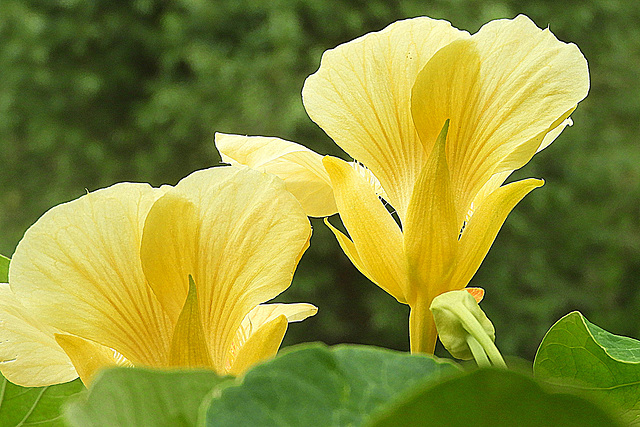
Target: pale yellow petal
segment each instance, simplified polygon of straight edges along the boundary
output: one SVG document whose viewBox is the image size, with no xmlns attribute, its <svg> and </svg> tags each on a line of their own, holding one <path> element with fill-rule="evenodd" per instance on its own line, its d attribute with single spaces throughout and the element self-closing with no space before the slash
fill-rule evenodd
<svg viewBox="0 0 640 427">
<path fill-rule="evenodd" d="M 227 163 L 245 165 L 258 170 L 274 174 L 284 180 L 287 188 L 300 202 L 308 215 L 314 217 L 321 217 L 334 215 L 337 211 L 329 178 L 322 164 L 322 156 L 303 146 L 280 138 L 256 136 L 246 136 L 216 133 L 215 142 L 223 161 Z"/>
<path fill-rule="evenodd" d="M 460 229 L 462 224 L 458 223 L 445 152 L 448 126 L 447 120 L 441 132 L 429 158 L 417 180 L 408 209 L 404 231 L 404 250 L 406 254 L 412 286 L 409 304 L 413 306 L 419 292 L 423 298 L 430 299 L 442 292 L 442 286 L 446 284 L 456 253 Z"/>
<path fill-rule="evenodd" d="M 66 353 L 72 361 L 77 372 L 85 386 L 89 386 L 91 382 L 99 371 L 105 368 L 117 366 L 125 366 L 130 367 L 133 365 L 121 355 L 114 350 L 96 343 L 79 337 L 66 334 L 55 334 L 55 340 Z"/>
<path fill-rule="evenodd" d="M 480 57 L 473 42 L 468 39 L 455 41 L 438 51 L 426 65 L 418 76 L 413 88 L 412 99 L 412 114 L 418 134 L 426 152 L 435 150 L 434 146 L 444 124 L 449 123 L 449 132 L 446 154 L 448 162 L 455 162 L 457 157 L 452 148 L 458 145 L 459 134 L 472 125 L 471 117 L 465 116 L 474 111 L 467 106 L 473 106 L 477 101 L 479 94 Z M 457 223 L 462 224 L 468 202 L 458 188 L 454 187 L 456 178 L 456 164 L 451 164 L 448 168 L 450 172 L 451 189 L 455 202 L 459 209 L 456 213 Z"/>
<path fill-rule="evenodd" d="M 513 20 L 500 20 L 490 22 L 468 40 L 454 42 L 439 51 L 419 74 L 413 93 L 415 123 L 423 143 L 427 147 L 433 144 L 443 122 L 447 119 L 451 120 L 447 154 L 457 205 L 462 216 L 482 186 L 496 173 L 514 170 L 524 165 L 545 142 L 545 136 L 550 132 L 558 131 L 578 102 L 586 96 L 589 86 L 588 67 L 583 55 L 575 45 L 559 42 L 548 29 L 542 30 L 523 15 Z"/>
<path fill-rule="evenodd" d="M 265 324 L 249 337 L 249 338 L 239 349 L 235 359 L 229 361 L 232 363 L 228 371 L 231 375 L 241 375 L 248 369 L 257 363 L 275 356 L 279 348 L 287 328 L 288 323 L 285 315 L 280 315 Z"/>
<path fill-rule="evenodd" d="M 429 151 L 425 153 L 418 139 L 411 116 L 411 90 L 417 75 L 434 53 L 454 40 L 467 37 L 467 33 L 454 28 L 447 22 L 420 17 L 393 23 L 381 31 L 369 34 L 325 52 L 318 71 L 306 80 L 303 90 L 303 101 L 309 116 L 342 148 L 350 155 L 367 166 L 380 181 L 388 196 L 388 200 L 403 220 L 413 186 Z"/>
<path fill-rule="evenodd" d="M 567 119 L 578 103 L 587 95 L 589 88 L 589 75 L 587 62 L 577 46 L 558 41 L 548 28 L 541 31 L 527 16 L 521 15 L 512 20 L 499 20 L 488 23 L 473 37 L 483 57 L 483 80 L 490 82 L 487 89 L 499 92 L 491 104 L 503 106 L 496 120 L 505 123 L 499 126 L 503 128 L 510 123 L 515 129 L 518 122 L 530 123 L 531 129 L 519 129 L 497 132 L 513 139 L 509 145 L 518 146 L 528 139 L 533 140 L 542 137 L 544 142 L 537 144 L 530 144 L 533 148 L 533 152 L 539 151 L 551 143 L 568 123 Z M 519 160 L 515 159 L 512 165 L 502 165 L 502 169 L 514 170 L 525 164 L 532 157 L 531 148 Z M 507 152 L 512 151 L 509 146 Z"/>
<path fill-rule="evenodd" d="M 255 329 L 272 320 L 281 315 L 284 315 L 289 323 L 302 321 L 307 318 L 316 314 L 318 310 L 317 306 L 307 303 L 272 303 L 268 304 L 260 304 L 249 312 L 243 321 L 239 330 L 244 330 L 243 334 L 247 337 L 251 335 Z"/>
<path fill-rule="evenodd" d="M 486 197 L 487 197 L 503 184 L 513 171 L 504 171 L 493 175 L 485 184 L 476 195 L 468 209 L 466 213 L 464 221 L 464 225 L 469 222 L 474 212 L 476 207 L 481 205 Z"/>
<path fill-rule="evenodd" d="M 194 274 L 196 267 L 197 241 L 199 225 L 197 209 L 191 201 L 169 192 L 158 199 L 153 205 L 148 214 L 144 226 L 140 254 L 143 270 L 149 285 L 153 290 L 160 303 L 174 325 L 182 311 L 189 287 L 189 275 Z"/>
<path fill-rule="evenodd" d="M 480 205 L 486 197 L 492 193 L 503 184 L 513 171 L 500 166 L 497 168 L 502 171 L 495 174 L 487 181 L 476 195 L 469 209 L 464 221 L 468 221 L 472 214 L 476 206 Z M 570 126 L 574 123 L 571 118 L 565 118 L 561 123 L 548 133 L 544 137 L 542 144 L 538 147 L 537 152 L 541 151 L 549 146 L 560 134 L 566 126 Z M 507 158 L 502 162 L 508 162 Z"/>
<path fill-rule="evenodd" d="M 520 200 L 534 189 L 543 185 L 544 181 L 531 178 L 508 184 L 497 189 L 484 199 L 483 203 L 478 206 L 470 220 L 466 225 L 459 242 L 460 247 L 456 270 L 451 281 L 451 290 L 461 289 L 465 287 L 477 270 L 488 252 L 506 218 Z"/>
<path fill-rule="evenodd" d="M 356 161 L 351 161 L 353 162 L 348 162 L 356 171 L 358 173 L 366 180 L 373 189 L 376 195 L 386 201 L 390 199 L 389 198 L 377 177 L 366 166 L 360 162 Z"/>
<path fill-rule="evenodd" d="M 289 323 L 294 322 L 298 322 L 316 314 L 318 310 L 314 305 L 306 303 L 291 303 L 289 304 L 277 303 L 271 304 L 260 304 L 252 310 L 246 315 L 236 333 L 235 338 L 227 355 L 227 359 L 224 365 L 230 368 L 234 362 L 240 349 L 250 338 L 254 334 L 263 326 L 280 316 L 284 315 Z"/>
<path fill-rule="evenodd" d="M 197 207 L 199 224 L 197 266 L 193 277 L 197 286 L 204 329 L 214 366 L 218 369 L 224 369 L 225 356 L 244 317 L 257 305 L 273 298 L 289 286 L 297 263 L 303 250 L 307 247 L 311 229 L 308 219 L 300 204 L 290 192 L 286 191 L 283 181 L 275 176 L 240 166 L 227 166 L 198 171 L 181 180 L 172 192 L 189 200 Z"/>
<path fill-rule="evenodd" d="M 134 363 L 153 366 L 164 364 L 170 342 L 172 327 L 152 291 L 147 285 L 140 262 L 140 246 L 144 221 L 149 210 L 162 191 L 143 184 L 124 183 L 90 193 L 76 200 L 54 207 L 42 216 L 27 232 L 17 248 L 10 265 L 9 280 L 12 291 L 29 312 L 64 332 L 91 340 L 116 350 Z"/>
<path fill-rule="evenodd" d="M 535 153 L 545 148 L 555 139 L 566 126 L 570 119 L 569 115 L 574 111 L 575 107 L 566 112 L 553 123 L 549 128 L 548 132 L 540 135 L 517 147 L 501 160 L 495 169 L 497 173 L 505 172 L 507 171 L 511 172 L 521 167 L 529 161 Z"/>
<path fill-rule="evenodd" d="M 541 144 L 538 148 L 536 152 L 540 152 L 549 146 L 561 133 L 567 126 L 573 126 L 573 120 L 569 117 L 564 119 L 560 124 L 546 134 Z"/>
<path fill-rule="evenodd" d="M 204 331 L 202 321 L 195 282 L 190 274 L 189 276 L 189 288 L 187 297 L 182 310 L 177 320 L 172 339 L 169 361 L 169 365 L 173 367 L 204 368 L 209 368 L 213 366 Z"/>
<path fill-rule="evenodd" d="M 43 323 L 34 317 L 20 304 L 11 291 L 8 284 L 0 283 L 0 370 L 6 379 L 15 384 L 26 387 L 35 387 L 46 386 L 70 381 L 79 377 L 70 359 L 55 341 L 54 335 L 58 330 Z"/>
<path fill-rule="evenodd" d="M 479 206 L 486 197 L 492 193 L 503 184 L 512 172 L 513 171 L 504 171 L 495 174 L 490 178 L 476 195 L 474 199 L 474 205 Z"/>
<path fill-rule="evenodd" d="M 324 164 L 331 178 L 333 188 L 341 218 L 352 239 L 354 247 L 366 275 L 371 277 L 375 283 L 400 301 L 406 301 L 408 293 L 408 283 L 403 244 L 403 238 L 399 227 L 375 193 L 370 185 L 347 163 L 339 159 L 327 156 L 324 160 Z"/>
</svg>

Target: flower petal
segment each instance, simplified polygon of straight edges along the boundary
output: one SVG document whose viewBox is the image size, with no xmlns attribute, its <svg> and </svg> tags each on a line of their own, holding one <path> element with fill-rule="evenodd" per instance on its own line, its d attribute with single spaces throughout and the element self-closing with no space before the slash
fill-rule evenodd
<svg viewBox="0 0 640 427">
<path fill-rule="evenodd" d="M 503 171 L 514 170 L 526 164 L 539 148 L 545 144 L 545 135 L 560 128 L 580 100 L 586 96 L 589 86 L 588 67 L 583 55 L 575 45 L 562 43 L 547 29 L 542 30 L 522 14 L 513 20 L 500 20 L 490 22 L 468 40 L 454 42 L 439 51 L 418 75 L 413 92 L 413 116 L 421 140 L 427 147 L 433 143 L 445 119 L 451 120 L 447 154 L 457 205 L 464 213 L 479 190 L 492 175 Z"/>
<path fill-rule="evenodd" d="M 422 17 L 393 23 L 381 31 L 369 34 L 325 52 L 318 71 L 306 80 L 303 90 L 303 101 L 309 116 L 342 148 L 350 155 L 367 166 L 380 181 L 388 196 L 388 200 L 403 220 L 415 180 L 420 172 L 429 150 L 425 153 L 418 139 L 411 116 L 410 100 L 412 87 L 417 75 L 434 53 L 452 41 L 461 38 L 468 37 L 468 33 L 454 29 L 448 22 Z"/>
<path fill-rule="evenodd" d="M 573 122 L 571 118 L 567 117 L 566 119 L 562 121 L 559 125 L 547 133 L 544 138 L 540 146 L 538 147 L 536 152 L 540 152 L 549 146 L 561 133 L 567 126 L 572 126 Z M 571 113 L 574 111 L 572 109 Z"/>
<path fill-rule="evenodd" d="M 204 329 L 214 366 L 219 370 L 224 369 L 224 362 L 236 332 L 245 316 L 257 305 L 276 296 L 289 286 L 300 255 L 307 245 L 311 232 L 310 224 L 300 204 L 277 177 L 244 167 L 229 166 L 212 168 L 193 173 L 179 182 L 172 193 L 187 199 L 196 206 L 199 217 L 198 252 L 196 256 L 197 270 L 192 274 L 197 286 Z"/>
<path fill-rule="evenodd" d="M 359 258 L 364 269 L 363 274 L 373 278 L 375 283 L 399 301 L 406 301 L 408 293 L 408 280 L 406 274 L 406 262 L 404 254 L 402 233 L 391 215 L 384 206 L 366 180 L 347 163 L 339 159 L 327 156 L 323 162 L 331 179 L 341 219 L 350 235 Z"/>
<path fill-rule="evenodd" d="M 270 322 L 279 316 L 284 315 L 289 323 L 294 322 L 299 322 L 307 318 L 316 314 L 318 310 L 314 305 L 306 303 L 292 303 L 288 304 L 280 303 L 275 303 L 271 304 L 261 304 L 254 308 L 246 315 L 237 331 L 233 344 L 234 349 L 240 349 L 254 333 L 264 325 Z M 233 354 L 233 359 L 235 359 L 235 355 L 238 351 L 230 351 L 228 355 L 227 363 L 230 364 L 230 360 L 229 356 Z"/>
<path fill-rule="evenodd" d="M 228 371 L 231 375 L 240 375 L 257 363 L 261 361 L 275 356 L 279 348 L 286 331 L 288 324 L 287 319 L 285 315 L 279 315 L 274 319 L 266 323 L 255 332 L 249 338 L 239 350 L 237 355 Z"/>
<path fill-rule="evenodd" d="M 337 211 L 329 178 L 322 164 L 322 156 L 303 146 L 292 142 L 277 138 L 257 136 L 246 136 L 216 133 L 215 138 L 216 146 L 220 152 L 222 161 L 233 165 L 242 164 L 258 170 L 274 174 L 284 180 L 287 188 L 299 200 L 308 216 L 321 217 L 334 215 Z"/>
<path fill-rule="evenodd" d="M 426 152 L 433 152 L 443 124 L 449 123 L 448 139 L 446 154 L 447 162 L 455 162 L 457 153 L 453 152 L 453 147 L 457 146 L 460 132 L 473 124 L 465 115 L 474 110 L 467 107 L 474 104 L 478 96 L 480 65 L 480 58 L 474 43 L 469 39 L 455 41 L 438 51 L 425 66 L 418 76 L 412 91 L 412 114 L 420 140 Z M 457 223 L 461 224 L 468 205 L 459 188 L 453 187 L 456 170 L 456 164 L 448 165 L 454 200 L 459 209 L 456 213 Z"/>
<path fill-rule="evenodd" d="M 513 171 L 504 171 L 495 174 L 489 179 L 476 195 L 465 217 L 465 222 L 469 221 L 474 212 L 476 207 L 481 205 L 486 197 L 487 197 L 503 184 Z"/>
<path fill-rule="evenodd" d="M 283 315 L 286 317 L 287 322 L 298 322 L 316 314 L 318 309 L 311 304 L 303 303 L 294 303 L 292 304 L 261 304 L 254 308 L 251 312 L 246 315 L 237 331 L 230 350 L 227 354 L 225 365 L 228 371 L 232 368 L 241 349 L 249 339 L 261 329 L 265 325 L 273 321 L 277 318 Z M 269 348 L 273 345 L 269 343 Z"/>
<path fill-rule="evenodd" d="M 253 329 L 257 328 L 281 315 L 285 315 L 289 323 L 302 321 L 309 317 L 314 316 L 318 310 L 317 306 L 307 303 L 273 303 L 269 304 L 261 304 L 254 308 L 245 318 L 239 330 L 244 330 L 243 334 L 247 337 L 251 335 Z"/>
<path fill-rule="evenodd" d="M 169 191 L 155 202 L 151 208 L 144 223 L 140 253 L 142 267 L 149 285 L 167 314 L 171 319 L 173 325 L 183 309 L 189 288 L 189 276 L 195 273 L 196 265 L 198 222 L 197 208 L 188 200 Z"/>
<path fill-rule="evenodd" d="M 404 250 L 407 257 L 409 272 L 413 286 L 409 304 L 413 305 L 416 299 L 416 294 L 420 293 L 422 298 L 431 299 L 448 289 L 441 289 L 447 282 L 446 278 L 451 272 L 451 267 L 455 258 L 461 224 L 458 223 L 445 152 L 449 122 L 446 121 L 429 158 L 416 182 L 408 209 L 404 233 Z"/>
<path fill-rule="evenodd" d="M 140 261 L 140 245 L 144 220 L 150 208 L 163 191 L 144 184 L 123 183 L 85 195 L 76 200 L 54 207 L 46 213 L 28 230 L 17 248 L 10 265 L 9 280 L 12 291 L 29 312 L 64 332 L 94 341 L 107 347 L 115 349 L 136 365 L 158 366 L 165 362 L 171 337 L 172 327 L 151 289 L 147 286 Z"/>
<path fill-rule="evenodd" d="M 15 384 L 25 387 L 35 387 L 46 386 L 70 381 L 79 377 L 70 359 L 56 342 L 54 336 L 57 330 L 44 324 L 32 316 L 19 302 L 15 297 L 8 284 L 0 283 L 0 370 L 6 379 Z"/>
<path fill-rule="evenodd" d="M 459 242 L 460 246 L 457 259 L 458 264 L 451 282 L 452 290 L 464 288 L 474 275 L 488 252 L 507 216 L 521 199 L 534 189 L 543 185 L 544 181 L 531 178 L 514 182 L 498 188 L 492 193 L 478 206 L 463 232 Z"/>
<path fill-rule="evenodd" d="M 88 387 L 95 376 L 101 369 L 116 366 L 125 366 L 129 367 L 133 366 L 130 362 L 112 349 L 76 336 L 65 334 L 55 334 L 56 341 L 73 362 L 74 366 L 84 385 Z"/>
<path fill-rule="evenodd" d="M 197 295 L 197 291 L 195 283 L 191 275 L 189 275 L 189 288 L 187 297 L 182 310 L 177 320 L 173 335 L 171 348 L 169 362 L 172 367 L 206 368 L 213 367 L 203 328 Z"/>
</svg>

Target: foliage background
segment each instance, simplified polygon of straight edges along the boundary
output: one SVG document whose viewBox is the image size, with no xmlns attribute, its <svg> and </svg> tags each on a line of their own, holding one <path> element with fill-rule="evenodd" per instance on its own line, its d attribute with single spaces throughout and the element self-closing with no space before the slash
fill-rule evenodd
<svg viewBox="0 0 640 427">
<path fill-rule="evenodd" d="M 624 0 L 521 0 L 406 0 L 392 3 L 385 0 L 276 0 L 268 1 L 246 0 L 138 0 L 125 2 L 65 0 L 4 0 L 0 5 L 0 253 L 11 255 L 26 228 L 50 207 L 119 181 L 146 181 L 154 185 L 173 184 L 194 170 L 217 164 L 219 158 L 213 144 L 214 131 L 277 136 L 304 144 L 322 153 L 340 154 L 339 150 L 306 115 L 299 95 L 305 78 L 316 70 L 323 51 L 400 19 L 421 15 L 450 20 L 454 26 L 474 32 L 486 21 L 526 13 L 541 27 L 549 26 L 559 39 L 577 43 L 590 63 L 592 90 L 573 115 L 576 124 L 514 177 L 542 176 L 547 184 L 527 197 L 512 213 L 472 284 L 487 289 L 483 307 L 498 329 L 497 343 L 503 352 L 531 359 L 545 331 L 556 319 L 576 308 L 593 322 L 615 333 L 640 337 L 640 146 L 640 2 Z M 290 327 L 285 344 L 308 341 L 365 343 L 408 350 L 407 308 L 367 281 L 351 265 L 321 221 L 314 221 L 314 238 L 290 288 L 280 300 L 313 302 L 321 308 L 316 317 Z"/>
</svg>

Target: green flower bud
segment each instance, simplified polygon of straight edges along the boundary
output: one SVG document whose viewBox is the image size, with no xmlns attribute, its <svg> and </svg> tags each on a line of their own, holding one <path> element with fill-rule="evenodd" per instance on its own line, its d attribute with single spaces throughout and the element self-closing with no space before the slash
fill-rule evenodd
<svg viewBox="0 0 640 427">
<path fill-rule="evenodd" d="M 476 359 L 479 364 L 489 364 L 488 356 L 494 364 L 505 365 L 494 344 L 495 338 L 495 330 L 493 325 L 486 315 L 480 308 L 474 297 L 465 290 L 445 292 L 433 299 L 430 309 L 434 317 L 440 340 L 453 357 L 464 360 Z"/>
</svg>

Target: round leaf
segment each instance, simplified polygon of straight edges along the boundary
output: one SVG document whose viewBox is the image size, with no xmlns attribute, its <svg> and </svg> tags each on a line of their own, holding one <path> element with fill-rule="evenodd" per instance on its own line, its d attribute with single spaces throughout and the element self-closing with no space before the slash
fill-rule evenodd
<svg viewBox="0 0 640 427">
<path fill-rule="evenodd" d="M 537 378 L 568 386 L 597 399 L 604 399 L 620 410 L 624 420 L 633 424 L 640 424 L 640 342 L 631 338 L 614 335 L 589 322 L 582 314 L 576 311 L 568 314 L 553 325 L 544 338 L 537 352 L 534 364 L 534 372 Z"/>
<path fill-rule="evenodd" d="M 371 347 L 347 345 L 342 345 L 331 348 L 315 344 L 299 347 L 253 369 L 247 373 L 241 386 L 225 388 L 219 397 L 212 400 L 206 416 L 207 426 L 283 426 L 328 426 L 359 425 L 381 406 L 398 394 L 421 382 L 441 379 L 459 370 L 453 363 L 424 355 L 415 355 Z"/>
</svg>

